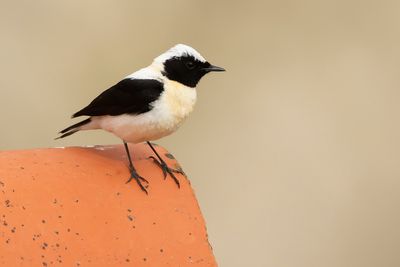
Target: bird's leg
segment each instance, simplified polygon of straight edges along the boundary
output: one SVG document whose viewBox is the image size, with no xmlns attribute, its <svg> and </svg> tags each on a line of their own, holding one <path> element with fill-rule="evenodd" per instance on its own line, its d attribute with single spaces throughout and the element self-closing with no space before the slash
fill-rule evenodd
<svg viewBox="0 0 400 267">
<path fill-rule="evenodd" d="M 150 156 L 153 160 L 162 170 L 163 172 L 164 178 L 164 180 L 167 176 L 168 173 L 173 179 L 179 188 L 180 188 L 180 184 L 179 181 L 174 174 L 175 173 L 179 173 L 185 176 L 186 176 L 182 169 L 176 169 L 170 168 L 160 156 L 149 141 L 147 141 L 147 143 L 150 147 L 157 157 L 157 158 Z"/>
<path fill-rule="evenodd" d="M 123 141 L 126 152 L 128 157 L 130 174 L 131 175 L 127 182 L 125 183 L 129 183 L 132 179 L 135 179 L 140 188 L 147 194 L 149 194 L 148 193 L 146 189 L 142 184 L 141 181 L 142 181 L 148 184 L 148 181 L 144 178 L 139 175 L 133 165 L 130 154 L 128 146 L 126 142 L 124 141 Z"/>
</svg>

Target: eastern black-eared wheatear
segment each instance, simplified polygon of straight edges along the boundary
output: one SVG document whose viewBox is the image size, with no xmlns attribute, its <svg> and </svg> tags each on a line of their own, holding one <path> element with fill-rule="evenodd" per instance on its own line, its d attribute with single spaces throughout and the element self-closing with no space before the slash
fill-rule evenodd
<svg viewBox="0 0 400 267">
<path fill-rule="evenodd" d="M 150 142 L 168 135 L 176 131 L 181 124 L 193 109 L 196 99 L 196 86 L 201 78 L 206 74 L 213 71 L 224 71 L 223 68 L 211 65 L 193 48 L 182 44 L 178 44 L 154 59 L 152 64 L 129 75 L 122 80 L 99 95 L 89 105 L 72 115 L 72 118 L 80 116 L 90 116 L 90 117 L 61 131 L 59 138 L 63 138 L 81 130 L 102 129 L 112 133 L 122 139 L 128 157 L 131 176 L 127 182 L 135 179 L 141 189 L 147 193 L 146 189 L 142 182 L 149 183 L 146 179 L 139 175 L 133 165 L 127 143 L 137 143 L 146 141 L 159 160 L 152 158 L 162 170 L 165 178 L 168 172 L 179 187 L 179 182 L 173 172 L 183 174 L 182 170 L 176 170 L 169 167 L 156 151 Z"/>
</svg>

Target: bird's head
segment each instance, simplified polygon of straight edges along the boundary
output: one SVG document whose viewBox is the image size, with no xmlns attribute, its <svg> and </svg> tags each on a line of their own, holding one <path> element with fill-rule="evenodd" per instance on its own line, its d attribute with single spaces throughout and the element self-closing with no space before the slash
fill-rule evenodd
<svg viewBox="0 0 400 267">
<path fill-rule="evenodd" d="M 164 76 L 166 76 L 168 79 L 176 81 L 190 87 L 195 87 L 202 77 L 206 74 L 213 71 L 226 71 L 223 68 L 212 65 L 205 59 L 196 50 L 189 46 L 182 44 L 178 44 L 156 58 L 154 60 L 153 64 L 161 66 L 161 70 Z"/>
</svg>

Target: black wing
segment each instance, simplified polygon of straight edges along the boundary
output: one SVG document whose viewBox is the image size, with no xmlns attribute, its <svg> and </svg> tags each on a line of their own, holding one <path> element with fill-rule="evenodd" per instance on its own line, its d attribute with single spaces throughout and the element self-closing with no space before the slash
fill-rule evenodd
<svg viewBox="0 0 400 267">
<path fill-rule="evenodd" d="M 159 98 L 163 90 L 163 85 L 160 81 L 143 79 L 128 79 L 120 80 L 120 82 L 103 92 L 97 97 L 86 107 L 72 115 L 72 117 L 76 117 L 85 115 L 88 116 L 96 116 L 109 115 L 114 116 L 127 113 L 130 114 L 140 114 L 152 110 L 150 104 Z"/>
</svg>

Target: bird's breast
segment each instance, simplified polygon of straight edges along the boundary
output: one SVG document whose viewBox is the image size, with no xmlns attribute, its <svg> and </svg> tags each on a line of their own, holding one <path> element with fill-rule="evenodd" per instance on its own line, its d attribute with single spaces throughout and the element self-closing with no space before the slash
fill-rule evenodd
<svg viewBox="0 0 400 267">
<path fill-rule="evenodd" d="M 164 91 L 161 96 L 159 100 L 154 103 L 154 108 L 159 109 L 158 112 L 162 113 L 164 118 L 160 123 L 165 123 L 167 127 L 178 127 L 183 120 L 190 114 L 193 109 L 196 102 L 197 94 L 195 88 L 191 88 L 184 85 L 174 81 L 168 80 L 164 82 Z"/>
</svg>

